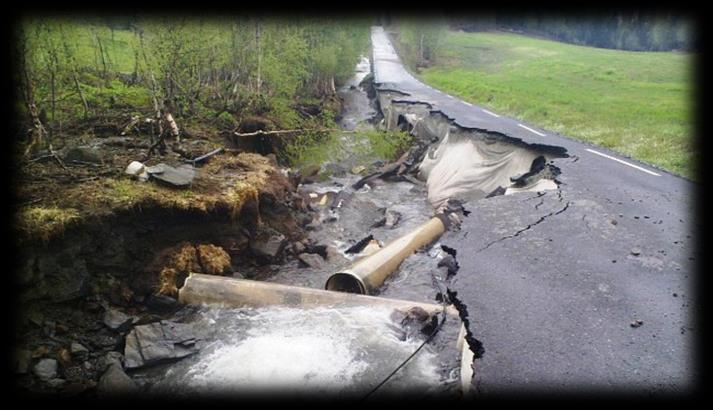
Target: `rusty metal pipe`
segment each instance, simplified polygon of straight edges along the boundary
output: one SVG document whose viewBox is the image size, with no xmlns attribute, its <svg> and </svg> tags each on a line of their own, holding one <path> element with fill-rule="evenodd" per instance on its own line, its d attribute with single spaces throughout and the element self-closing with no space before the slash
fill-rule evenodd
<svg viewBox="0 0 713 410">
<path fill-rule="evenodd" d="M 360 260 L 349 268 L 336 273 L 328 278 L 324 289 L 335 291 L 371 295 L 381 286 L 388 276 L 397 269 L 403 260 L 420 248 L 431 243 L 441 236 L 447 229 L 442 217 L 436 216 L 411 232 L 395 240 L 375 253 Z"/>
</svg>

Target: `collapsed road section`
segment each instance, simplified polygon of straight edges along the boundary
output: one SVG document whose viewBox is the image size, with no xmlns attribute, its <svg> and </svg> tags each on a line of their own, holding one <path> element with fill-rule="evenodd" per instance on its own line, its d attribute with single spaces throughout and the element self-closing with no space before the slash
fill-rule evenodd
<svg viewBox="0 0 713 410">
<path fill-rule="evenodd" d="M 592 154 L 591 146 L 459 100 L 424 84 L 410 74 L 402 64 L 384 28 L 372 28 L 375 80 L 394 104 L 382 103 L 384 110 L 401 103 L 389 119 L 391 125 L 414 123 L 415 112 L 439 112 L 463 130 L 472 130 L 527 143 L 559 169 L 558 189 L 514 195 L 498 195 L 483 201 L 469 201 L 464 205 L 470 212 L 457 232 L 446 232 L 440 241 L 457 252 L 459 272 L 448 285 L 462 309 L 468 310 L 468 329 L 483 345 L 485 352 L 476 359 L 474 385 L 479 393 L 569 392 L 622 393 L 632 394 L 685 393 L 693 387 L 698 373 L 693 355 L 696 328 L 693 272 L 699 255 L 696 246 L 697 231 L 692 219 L 695 203 L 694 183 L 665 172 L 640 172 L 650 165 L 624 166 L 635 161 L 615 159 L 618 155 L 598 146 L 595 153 L 607 152 L 606 157 Z M 562 147 L 548 153 L 538 150 L 543 145 Z M 520 172 L 530 173 L 524 160 Z M 453 125 L 441 122 L 443 128 Z"/>
</svg>

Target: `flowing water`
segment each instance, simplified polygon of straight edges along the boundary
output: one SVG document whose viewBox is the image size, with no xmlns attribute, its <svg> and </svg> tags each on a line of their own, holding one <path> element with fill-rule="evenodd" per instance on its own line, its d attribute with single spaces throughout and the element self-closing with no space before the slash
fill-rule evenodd
<svg viewBox="0 0 713 410">
<path fill-rule="evenodd" d="M 160 381 L 152 388 L 152 392 L 183 396 L 193 396 L 197 394 L 274 394 L 290 396 L 325 394 L 338 397 L 360 397 L 373 388 L 421 344 L 425 336 L 415 334 L 405 335 L 398 323 L 394 321 L 392 308 L 365 306 L 349 308 L 319 308 L 307 309 L 280 307 L 253 309 L 233 309 L 213 308 L 200 310 L 193 321 L 196 329 L 210 341 L 198 354 L 171 366 Z M 404 368 L 380 390 L 380 394 L 419 390 L 423 394 L 455 392 L 454 387 L 457 383 L 459 362 L 455 342 L 457 334 L 452 327 L 447 327 Z"/>
<path fill-rule="evenodd" d="M 280 307 L 231 309 L 221 308 L 200 308 L 189 314 L 188 319 L 201 335 L 203 347 L 192 357 L 136 375 L 147 380 L 151 391 L 176 395 L 193 395 L 197 393 L 265 393 L 285 395 L 312 395 L 325 393 L 331 396 L 359 396 L 369 392 L 422 344 L 426 335 L 403 328 L 400 316 L 389 308 L 366 306 L 346 308 L 319 308 L 307 309 Z M 337 256 L 328 258 L 319 268 L 303 268 L 296 260 L 244 272 L 246 276 L 283 284 L 322 289 L 328 277 L 351 263 L 357 256 L 345 253 L 348 248 L 369 234 L 384 245 L 429 220 L 434 212 L 428 201 L 425 185 L 408 182 L 373 182 L 355 191 L 351 186 L 363 176 L 350 172 L 354 166 L 366 164 L 355 148 L 366 141 L 353 133 L 344 133 L 339 136 L 343 151 L 335 163 L 323 165 L 323 170 L 331 166 L 341 170 L 323 182 L 301 186 L 302 190 L 318 199 L 327 194 L 329 200 L 322 205 L 315 201 L 314 207 L 319 209 L 319 220 L 309 237 L 314 243 L 335 247 Z M 379 394 L 407 390 L 422 395 L 450 393 L 456 394 L 459 383 L 460 353 L 456 347 L 460 321 L 449 320 L 432 341 L 379 390 Z M 434 303 L 443 279 L 436 265 L 443 254 L 437 243 L 428 250 L 412 255 L 382 287 L 379 296 Z M 355 75 L 338 91 L 344 102 L 340 125 L 347 131 L 374 129 L 369 121 L 375 114 L 375 108 L 360 83 L 370 71 L 369 59 L 363 58 L 357 66 Z M 400 215 L 394 226 L 371 227 L 386 212 Z"/>
</svg>

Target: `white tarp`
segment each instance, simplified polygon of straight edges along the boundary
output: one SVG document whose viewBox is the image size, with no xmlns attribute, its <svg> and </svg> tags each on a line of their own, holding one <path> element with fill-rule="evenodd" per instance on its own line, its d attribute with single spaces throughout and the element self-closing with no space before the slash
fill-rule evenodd
<svg viewBox="0 0 713 410">
<path fill-rule="evenodd" d="M 495 140 L 490 141 L 465 136 L 453 135 L 447 132 L 443 139 L 438 144 L 431 147 L 419 167 L 419 178 L 426 180 L 428 189 L 428 199 L 432 206 L 437 209 L 445 204 L 448 199 L 457 199 L 465 201 L 481 199 L 499 187 L 507 188 L 512 184 L 510 177 L 519 175 L 529 171 L 533 161 L 539 154 L 521 147 Z M 542 183 L 535 186 L 542 187 Z"/>
</svg>

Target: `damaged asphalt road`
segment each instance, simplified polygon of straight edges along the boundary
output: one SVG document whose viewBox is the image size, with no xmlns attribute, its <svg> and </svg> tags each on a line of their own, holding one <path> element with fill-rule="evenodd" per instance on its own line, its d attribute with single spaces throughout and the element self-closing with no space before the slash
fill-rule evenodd
<svg viewBox="0 0 713 410">
<path fill-rule="evenodd" d="M 462 127 L 495 133 L 531 144 L 541 144 L 566 148 L 568 157 L 552 161 L 561 170 L 559 190 L 514 194 L 465 203 L 468 214 L 458 232 L 447 232 L 440 242 L 456 250 L 460 269 L 449 287 L 468 312 L 470 330 L 485 352 L 475 360 L 473 385 L 477 393 L 532 392 L 578 392 L 585 391 L 637 393 L 684 392 L 693 387 L 699 371 L 694 359 L 695 321 L 694 285 L 697 250 L 694 215 L 695 185 L 687 180 L 600 148 L 529 126 L 449 96 L 422 84 L 405 71 L 381 27 L 372 30 L 375 78 L 380 87 L 404 94 L 398 100 L 427 103 Z"/>
</svg>

